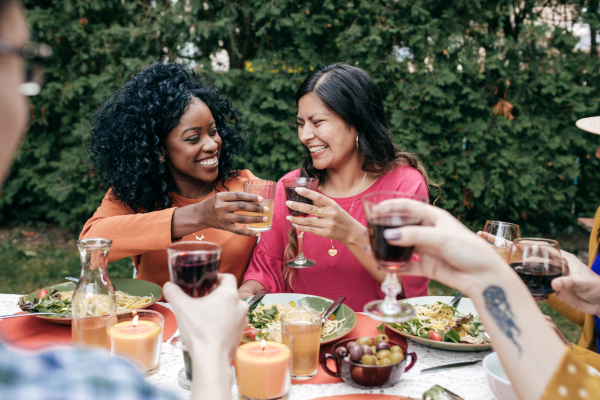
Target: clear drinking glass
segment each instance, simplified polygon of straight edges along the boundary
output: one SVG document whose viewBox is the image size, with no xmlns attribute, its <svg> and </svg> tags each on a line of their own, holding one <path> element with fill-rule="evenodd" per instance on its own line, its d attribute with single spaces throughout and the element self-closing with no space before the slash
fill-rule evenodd
<svg viewBox="0 0 600 400">
<path fill-rule="evenodd" d="M 239 398 L 243 400 L 283 400 L 288 399 L 291 386 L 292 368 L 292 355 L 295 343 L 294 337 L 284 332 L 264 329 L 245 330 L 235 355 L 235 371 Z"/>
<path fill-rule="evenodd" d="M 104 238 L 90 238 L 80 240 L 76 242 L 80 255 L 82 269 L 80 279 L 74 291 L 72 299 L 72 321 L 71 325 L 73 346 L 97 349 L 108 353 L 109 342 L 104 321 L 107 315 L 116 314 L 116 299 L 114 289 L 107 272 L 108 255 L 112 241 Z"/>
<path fill-rule="evenodd" d="M 222 247 L 216 243 L 208 242 L 186 241 L 172 244 L 167 248 L 169 269 L 171 281 L 176 284 L 187 294 L 192 297 L 202 297 L 213 291 L 216 287 L 219 265 L 222 251 Z M 171 341 L 176 342 L 183 351 L 184 359 L 184 368 L 179 373 L 179 382 L 181 386 L 187 389 L 191 388 L 192 367 L 190 358 L 185 344 L 177 338 Z"/>
<path fill-rule="evenodd" d="M 563 275 L 564 271 L 564 263 L 561 255 L 559 243 L 555 240 L 539 238 L 521 238 L 514 240 L 509 258 L 509 264 L 515 271 L 526 285 L 536 301 L 543 301 L 547 300 L 550 294 L 554 293 L 551 284 L 552 280 Z"/>
<path fill-rule="evenodd" d="M 163 339 L 164 321 L 164 317 L 161 313 L 151 310 L 131 310 L 117 313 L 105 319 L 105 322 L 110 344 L 110 351 L 111 355 L 122 356 L 128 359 L 146 376 L 152 375 L 158 371 L 160 363 L 161 346 Z"/>
<path fill-rule="evenodd" d="M 298 380 L 305 380 L 313 378 L 317 375 L 318 367 L 320 345 L 321 327 L 321 316 L 312 310 L 300 310 L 284 314 L 281 318 L 282 329 L 284 333 L 291 334 L 294 338 L 294 348 L 292 358 L 292 378 Z"/>
<path fill-rule="evenodd" d="M 371 301 L 365 305 L 364 312 L 372 318 L 384 322 L 402 322 L 414 317 L 414 310 L 409 304 L 397 301 L 397 297 L 401 292 L 402 288 L 397 279 L 397 272 L 405 269 L 412 256 L 414 247 L 405 247 L 393 246 L 388 243 L 383 234 L 386 229 L 397 228 L 408 225 L 421 225 L 421 220 L 404 211 L 400 212 L 382 212 L 380 205 L 384 202 L 396 199 L 407 199 L 425 202 L 423 197 L 412 194 L 393 192 L 376 192 L 363 196 L 362 200 L 367 221 L 372 253 L 379 267 L 387 272 L 385 281 L 380 285 L 386 299 Z"/>
<path fill-rule="evenodd" d="M 501 221 L 495 221 L 487 220 L 482 232 L 484 233 L 483 237 L 488 241 L 496 252 L 508 263 L 512 242 L 516 239 L 520 238 L 520 230 L 519 225 Z"/>
<path fill-rule="evenodd" d="M 282 180 L 286 193 L 286 197 L 287 201 L 301 202 L 312 206 L 313 201 L 298 194 L 295 189 L 298 187 L 303 187 L 315 191 L 318 185 L 318 179 L 303 177 L 297 177 L 299 178 L 287 179 Z M 304 232 L 297 231 L 298 243 L 298 255 L 293 259 L 287 261 L 286 266 L 293 268 L 306 268 L 314 266 L 316 262 L 305 257 L 303 253 L 303 238 Z M 299 211 L 293 210 L 288 207 L 288 210 L 292 216 L 299 217 L 306 217 L 307 214 Z"/>
<path fill-rule="evenodd" d="M 245 215 L 249 216 L 262 217 L 267 216 L 269 221 L 252 224 L 247 224 L 247 229 L 258 231 L 267 231 L 271 229 L 274 207 L 274 203 L 276 191 L 276 182 L 265 180 L 248 180 L 243 182 L 243 191 L 246 193 L 255 194 L 261 196 L 264 200 L 260 205 L 269 207 L 269 212 L 266 214 L 247 211 L 246 210 Z"/>
</svg>

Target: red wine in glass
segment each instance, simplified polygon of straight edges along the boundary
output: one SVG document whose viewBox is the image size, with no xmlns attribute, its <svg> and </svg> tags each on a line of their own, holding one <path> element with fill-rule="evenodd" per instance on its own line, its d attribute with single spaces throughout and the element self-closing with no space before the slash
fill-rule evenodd
<svg viewBox="0 0 600 400">
<path fill-rule="evenodd" d="M 181 253 L 174 256 L 172 260 L 172 266 L 173 282 L 179 286 L 187 294 L 192 297 L 202 297 L 208 294 L 214 289 L 217 279 L 217 273 L 219 266 L 219 260 L 204 260 L 194 255 L 189 255 L 185 253 Z"/>
<path fill-rule="evenodd" d="M 371 245 L 374 255 L 380 266 L 390 270 L 397 270 L 405 266 L 411 259 L 414 250 L 414 246 L 406 247 L 394 246 L 388 243 L 382 233 L 387 229 L 391 229 L 409 225 L 420 225 L 422 221 L 413 217 L 400 214 L 391 214 L 382 216 L 374 217 L 368 221 Z"/>
<path fill-rule="evenodd" d="M 303 187 L 301 186 L 285 186 L 286 197 L 287 201 L 291 201 L 305 203 L 303 204 L 313 205 L 313 201 L 297 193 L 295 190 L 298 187 Z M 307 214 L 299 211 L 293 210 L 288 207 L 288 212 L 293 216 L 305 217 Z"/>
<path fill-rule="evenodd" d="M 510 263 L 510 265 L 519 276 L 528 288 L 532 295 L 537 300 L 547 300 L 549 295 L 554 293 L 551 284 L 552 280 L 563 275 L 563 271 L 559 266 L 533 261 L 521 261 Z"/>
</svg>

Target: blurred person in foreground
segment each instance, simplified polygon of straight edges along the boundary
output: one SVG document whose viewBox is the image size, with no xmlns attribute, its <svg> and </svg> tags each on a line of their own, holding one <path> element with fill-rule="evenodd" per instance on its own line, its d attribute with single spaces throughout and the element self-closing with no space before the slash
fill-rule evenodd
<svg viewBox="0 0 600 400">
<path fill-rule="evenodd" d="M 420 260 L 411 262 L 408 269 L 401 274 L 422 276 L 439 281 L 460 291 L 472 299 L 487 332 L 492 338 L 491 342 L 519 399 L 523 400 L 578 399 L 600 399 L 600 378 L 588 372 L 588 368 L 563 341 L 553 328 L 547 323 L 528 289 L 508 264 L 484 241 L 445 211 L 416 201 L 401 199 L 382 204 L 377 212 L 405 212 L 421 219 L 422 225 L 385 230 L 384 235 L 390 244 L 397 246 L 416 246 L 414 251 L 420 255 Z M 600 277 L 592 272 L 582 263 L 568 261 L 571 275 L 554 279 L 552 285 L 559 298 L 574 307 L 591 314 L 600 315 Z"/>
<path fill-rule="evenodd" d="M 158 400 L 177 399 L 175 395 L 157 388 L 147 383 L 133 365 L 123 359 L 103 357 L 91 352 L 62 348 L 36 353 L 15 350 L 0 341 L 0 399 L 25 399 L 29 398 L 59 400 L 81 399 L 130 400 Z M 247 305 L 238 300 L 236 281 L 232 275 L 224 274 L 219 276 L 219 286 L 212 294 L 200 299 L 193 299 L 184 294 L 175 284 L 167 283 L 163 290 L 176 313 L 182 338 L 188 347 L 193 360 L 193 376 L 192 399 L 202 399 L 219 400 L 230 399 L 232 379 L 230 364 L 246 321 Z M 35 82 L 25 82 L 26 58 L 30 60 L 29 66 L 41 62 L 42 54 L 34 54 L 35 46 L 28 45 L 29 33 L 20 3 L 16 0 L 0 0 L 0 144 L 0 182 L 5 180 L 12 156 L 27 125 L 28 117 L 27 103 L 23 93 L 35 94 Z M 212 321 L 209 325 L 199 321 Z"/>
</svg>

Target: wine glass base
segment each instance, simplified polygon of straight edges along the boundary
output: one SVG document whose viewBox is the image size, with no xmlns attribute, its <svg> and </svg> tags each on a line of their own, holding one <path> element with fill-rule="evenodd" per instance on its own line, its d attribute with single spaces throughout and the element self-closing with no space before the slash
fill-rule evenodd
<svg viewBox="0 0 600 400">
<path fill-rule="evenodd" d="M 376 300 L 366 304 L 363 311 L 371 318 L 382 322 L 399 323 L 404 322 L 414 317 L 415 313 L 413 308 L 409 304 L 401 302 L 396 302 L 394 308 L 386 311 L 384 305 L 384 300 Z"/>
<path fill-rule="evenodd" d="M 185 388 L 183 389 L 191 390 L 192 384 L 191 380 L 188 379 L 186 373 L 185 368 L 183 368 L 179 371 L 178 376 L 178 381 L 181 387 Z"/>
<path fill-rule="evenodd" d="M 291 260 L 286 263 L 287 266 L 291 268 L 295 268 L 300 269 L 305 268 L 309 268 L 315 265 L 317 263 L 313 260 L 308 259 L 304 259 L 302 260 Z"/>
</svg>

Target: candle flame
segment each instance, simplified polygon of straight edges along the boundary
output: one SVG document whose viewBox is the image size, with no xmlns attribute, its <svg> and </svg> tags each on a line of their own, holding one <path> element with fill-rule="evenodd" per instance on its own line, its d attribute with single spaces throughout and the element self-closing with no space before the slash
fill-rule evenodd
<svg viewBox="0 0 600 400">
<path fill-rule="evenodd" d="M 134 327 L 137 327 L 138 321 L 139 316 L 137 314 L 133 319 L 132 323 Z"/>
<path fill-rule="evenodd" d="M 265 350 L 266 346 L 266 342 L 263 338 L 263 340 L 261 340 L 260 344 L 261 350 Z"/>
</svg>

